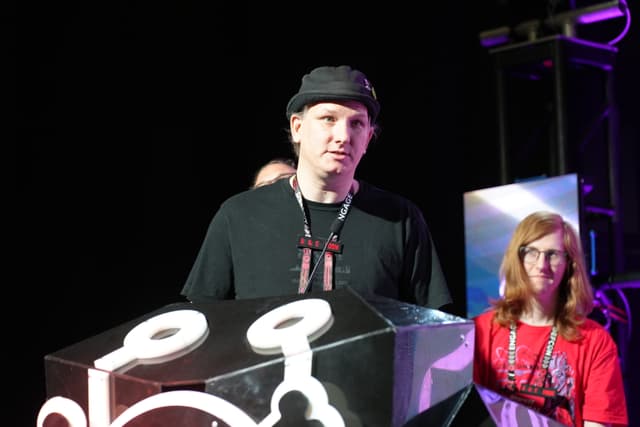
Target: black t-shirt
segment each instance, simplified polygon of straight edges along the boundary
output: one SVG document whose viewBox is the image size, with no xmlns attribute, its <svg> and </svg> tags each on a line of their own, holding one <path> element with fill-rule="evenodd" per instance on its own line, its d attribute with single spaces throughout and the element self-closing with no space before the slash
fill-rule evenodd
<svg viewBox="0 0 640 427">
<path fill-rule="evenodd" d="M 304 217 L 293 190 L 285 178 L 273 184 L 245 191 L 227 199 L 212 219 L 202 245 L 181 294 L 193 302 L 278 296 L 297 293 L 301 266 L 302 250 L 298 246 L 298 238 L 304 234 Z M 364 296 L 373 294 L 396 299 L 401 301 L 437 309 L 451 302 L 450 294 L 427 226 L 421 211 L 407 199 L 360 181 L 359 191 L 355 195 L 339 235 L 342 251 L 334 256 L 334 288 L 349 287 Z M 324 204 L 305 201 L 312 238 L 326 239 L 342 204 Z M 323 261 L 319 256 L 320 251 L 314 251 L 312 265 L 321 260 L 309 287 L 310 292 L 322 291 Z"/>
</svg>

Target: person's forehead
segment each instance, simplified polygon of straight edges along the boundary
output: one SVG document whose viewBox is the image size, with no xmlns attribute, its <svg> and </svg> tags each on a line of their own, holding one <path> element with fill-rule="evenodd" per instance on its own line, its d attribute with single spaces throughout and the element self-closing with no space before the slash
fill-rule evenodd
<svg viewBox="0 0 640 427">
<path fill-rule="evenodd" d="M 553 246 L 554 244 L 562 246 L 563 242 L 563 234 L 562 230 L 554 230 L 554 231 L 539 238 L 531 242 L 530 245 L 535 246 L 536 244 L 541 245 L 548 245 Z"/>
<path fill-rule="evenodd" d="M 334 111 L 351 110 L 358 113 L 364 114 L 368 114 L 368 111 L 366 105 L 358 101 L 354 100 L 331 100 L 329 101 L 322 101 L 312 104 L 308 106 L 309 110 L 323 110 Z"/>
</svg>

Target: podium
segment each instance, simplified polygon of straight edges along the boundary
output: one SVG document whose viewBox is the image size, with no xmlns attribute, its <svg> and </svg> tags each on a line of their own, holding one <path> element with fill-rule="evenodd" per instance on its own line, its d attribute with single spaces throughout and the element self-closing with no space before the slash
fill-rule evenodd
<svg viewBox="0 0 640 427">
<path fill-rule="evenodd" d="M 49 427 L 59 425 L 84 426 L 256 426 L 287 425 L 404 426 L 428 416 L 430 425 L 447 425 L 463 405 L 446 403 L 464 401 L 472 384 L 474 330 L 473 321 L 438 311 L 379 297 L 364 298 L 347 288 L 328 292 L 202 304 L 182 303 L 172 304 L 46 356 L 45 365 L 47 399 L 40 411 L 37 425 Z"/>
</svg>

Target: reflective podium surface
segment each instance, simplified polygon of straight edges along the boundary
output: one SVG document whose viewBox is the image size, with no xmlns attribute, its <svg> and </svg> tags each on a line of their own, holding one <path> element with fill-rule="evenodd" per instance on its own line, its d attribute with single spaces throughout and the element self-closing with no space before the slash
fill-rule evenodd
<svg viewBox="0 0 640 427">
<path fill-rule="evenodd" d="M 446 406 L 448 402 L 467 398 L 464 393 L 472 386 L 472 368 L 474 329 L 472 321 L 445 313 L 381 297 L 363 298 L 349 288 L 335 291 L 248 300 L 224 301 L 205 304 L 178 303 L 167 306 L 51 354 L 45 357 L 47 400 L 40 411 L 38 425 L 107 426 L 256 426 L 287 425 L 404 426 L 430 414 L 442 425 L 454 419 L 461 403 Z"/>
</svg>

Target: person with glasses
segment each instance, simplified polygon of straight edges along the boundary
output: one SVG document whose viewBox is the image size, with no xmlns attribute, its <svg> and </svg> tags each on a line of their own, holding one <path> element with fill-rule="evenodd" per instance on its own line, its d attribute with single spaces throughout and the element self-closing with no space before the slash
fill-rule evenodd
<svg viewBox="0 0 640 427">
<path fill-rule="evenodd" d="M 578 233 L 562 216 L 552 212 L 540 211 L 530 214 L 518 223 L 505 251 L 499 272 L 503 287 L 502 297 L 492 301 L 489 309 L 475 317 L 474 382 L 568 426 L 627 426 L 628 420 L 624 389 L 617 345 L 603 325 L 588 317 L 594 306 L 594 295 Z"/>
</svg>

